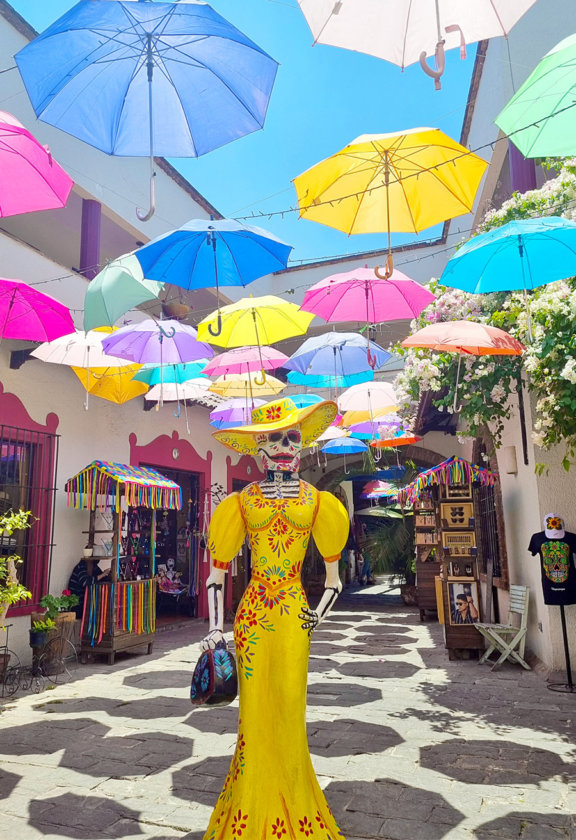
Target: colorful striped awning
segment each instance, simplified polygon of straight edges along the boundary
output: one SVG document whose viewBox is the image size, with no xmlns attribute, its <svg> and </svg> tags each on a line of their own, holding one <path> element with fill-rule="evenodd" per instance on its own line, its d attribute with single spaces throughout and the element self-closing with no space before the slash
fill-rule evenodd
<svg viewBox="0 0 576 840">
<path fill-rule="evenodd" d="M 485 486 L 494 485 L 498 480 L 498 474 L 478 466 L 456 456 L 453 456 L 440 464 L 421 473 L 414 481 L 402 488 L 398 493 L 398 502 L 412 504 L 423 492 L 433 486 L 442 485 L 459 485 L 475 483 Z"/>
<path fill-rule="evenodd" d="M 141 506 L 151 508 L 182 509 L 182 492 L 180 486 L 154 469 L 96 460 L 66 482 L 67 502 L 68 506 L 77 509 L 103 510 L 114 509 L 118 512 L 121 507 L 121 499 L 124 494 L 128 506 Z"/>
</svg>

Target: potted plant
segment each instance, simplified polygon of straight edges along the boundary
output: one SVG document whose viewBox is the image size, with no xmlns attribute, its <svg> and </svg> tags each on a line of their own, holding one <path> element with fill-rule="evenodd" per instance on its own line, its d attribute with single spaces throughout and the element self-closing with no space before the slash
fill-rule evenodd
<svg viewBox="0 0 576 840">
<path fill-rule="evenodd" d="M 52 619 L 48 618 L 43 620 L 39 619 L 33 621 L 31 629 L 29 631 L 29 643 L 32 648 L 40 648 L 45 646 L 48 633 L 56 628 L 56 622 Z"/>
<path fill-rule="evenodd" d="M 16 568 L 22 561 L 15 553 L 7 556 L 0 554 L 0 629 L 4 628 L 6 616 L 9 607 L 24 599 L 32 597 L 30 591 L 18 581 Z M 9 511 L 0 517 L 0 546 L 4 547 L 13 545 L 13 535 L 15 531 L 23 530 L 31 526 L 31 512 L 21 510 L 17 512 Z"/>
</svg>

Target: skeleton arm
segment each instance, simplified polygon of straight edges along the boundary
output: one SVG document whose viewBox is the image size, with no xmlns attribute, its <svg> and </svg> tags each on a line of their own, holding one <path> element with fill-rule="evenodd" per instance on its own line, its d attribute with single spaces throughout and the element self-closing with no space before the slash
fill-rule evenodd
<svg viewBox="0 0 576 840">
<path fill-rule="evenodd" d="M 339 578 L 338 567 L 338 558 L 329 562 L 325 562 L 326 574 L 324 592 L 316 610 L 312 610 L 308 607 L 303 607 L 299 617 L 302 622 L 302 629 L 307 630 L 309 635 L 313 632 L 326 617 L 332 608 L 343 587 Z"/>
<path fill-rule="evenodd" d="M 226 572 L 225 570 L 212 567 L 211 571 L 206 583 L 207 587 L 208 604 L 209 612 L 209 632 L 200 643 L 203 650 L 214 649 L 217 643 L 224 640 L 223 626 L 224 622 L 224 584 Z"/>
</svg>

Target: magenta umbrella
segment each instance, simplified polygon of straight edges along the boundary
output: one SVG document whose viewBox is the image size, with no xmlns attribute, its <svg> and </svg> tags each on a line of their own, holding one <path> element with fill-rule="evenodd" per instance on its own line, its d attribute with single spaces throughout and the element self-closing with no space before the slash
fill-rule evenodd
<svg viewBox="0 0 576 840">
<path fill-rule="evenodd" d="M 0 339 L 11 339 L 43 342 L 50 341 L 75 332 L 74 324 L 69 309 L 53 297 L 41 292 L 19 280 L 0 278 Z"/>
<path fill-rule="evenodd" d="M 435 298 L 433 294 L 398 270 L 394 270 L 387 280 L 377 274 L 375 268 L 361 267 L 348 272 L 328 276 L 311 287 L 305 294 L 301 309 L 319 316 L 329 322 L 362 321 L 369 323 L 376 323 L 417 317 Z"/>
<path fill-rule="evenodd" d="M 246 346 L 229 350 L 214 357 L 203 369 L 203 373 L 210 376 L 251 373 L 261 370 L 272 370 L 282 367 L 289 357 L 285 354 L 271 347 L 265 346 L 260 347 Z"/>
<path fill-rule="evenodd" d="M 0 110 L 0 218 L 28 212 L 65 207 L 66 203 L 73 186 L 73 180 L 52 158 L 50 151 L 39 143 L 33 135 L 13 116 Z"/>
</svg>

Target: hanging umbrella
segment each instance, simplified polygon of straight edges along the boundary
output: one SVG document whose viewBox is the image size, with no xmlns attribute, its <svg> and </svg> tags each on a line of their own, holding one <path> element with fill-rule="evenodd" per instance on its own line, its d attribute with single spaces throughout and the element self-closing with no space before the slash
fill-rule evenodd
<svg viewBox="0 0 576 840">
<path fill-rule="evenodd" d="M 375 439 L 381 430 L 388 432 L 394 432 L 401 428 L 403 421 L 398 415 L 392 413 L 384 415 L 379 418 L 370 419 L 349 425 L 349 432 L 351 436 L 360 439 Z"/>
<path fill-rule="evenodd" d="M 322 397 L 315 394 L 302 393 L 304 394 L 291 394 L 289 398 L 296 406 L 298 408 L 303 408 L 325 401 Z"/>
<path fill-rule="evenodd" d="M 172 382 L 164 382 L 162 386 L 159 383 L 150 388 L 144 400 L 158 402 L 177 402 L 197 399 L 205 394 L 210 385 L 210 380 L 206 378 L 197 377 L 180 383 L 176 381 Z"/>
<path fill-rule="evenodd" d="M 129 254 L 112 261 L 92 279 L 87 289 L 84 306 L 84 328 L 88 330 L 99 326 L 112 325 L 123 315 L 140 304 L 157 298 L 163 289 L 163 284 L 144 278 L 140 265 L 134 254 Z"/>
<path fill-rule="evenodd" d="M 500 36 L 506 36 L 517 22 L 536 0 L 477 0 L 473 3 L 463 3 L 456 0 L 408 0 L 394 3 L 393 7 L 376 0 L 298 0 L 316 42 L 326 44 L 372 55 L 391 62 L 403 68 L 419 61 L 424 71 L 434 79 L 436 90 L 441 88 L 440 80 L 445 68 L 445 50 L 459 47 L 462 59 L 466 57 L 466 44 Z M 426 57 L 433 54 L 437 66 L 433 69 L 426 64 Z"/>
<path fill-rule="evenodd" d="M 181 384 L 192 379 L 203 378 L 208 381 L 203 372 L 207 359 L 200 359 L 194 362 L 167 365 L 149 364 L 143 365 L 139 371 L 134 377 L 135 380 L 143 382 L 152 387 L 162 382 L 166 384 L 173 383 Z"/>
<path fill-rule="evenodd" d="M 181 287 L 188 290 L 215 286 L 219 305 L 219 286 L 245 286 L 260 277 L 286 268 L 292 247 L 261 228 L 244 225 L 234 220 L 226 219 L 216 220 L 212 219 L 193 219 L 177 230 L 161 235 L 137 250 L 135 254 L 146 276 L 157 281 Z"/>
<path fill-rule="evenodd" d="M 346 465 L 346 455 L 362 453 L 368 451 L 368 446 L 362 441 L 349 438 L 343 438 L 330 440 L 321 447 L 321 451 L 328 454 L 336 455 L 340 455 L 344 457 L 344 471 L 346 475 L 348 472 Z"/>
<path fill-rule="evenodd" d="M 340 427 L 331 424 L 325 432 L 317 438 L 317 443 L 344 438 L 349 436 L 346 430 Z"/>
<path fill-rule="evenodd" d="M 68 175 L 53 159 L 49 150 L 40 144 L 32 134 L 11 114 L 0 111 L 0 217 L 7 217 L 23 213 L 65 207 L 74 182 Z"/>
<path fill-rule="evenodd" d="M 287 375 L 287 379 L 290 384 L 303 386 L 313 388 L 347 388 L 360 383 L 374 380 L 374 373 L 372 370 L 362 371 L 362 372 L 345 376 L 323 375 L 316 375 L 304 374 L 297 371 L 289 371 Z"/>
<path fill-rule="evenodd" d="M 368 422 L 373 423 L 379 421 L 387 415 L 394 417 L 396 416 L 391 412 L 395 412 L 397 408 L 397 404 L 390 404 L 374 410 L 365 409 L 359 410 L 345 410 L 342 421 L 343 426 L 349 428 L 356 424 Z"/>
<path fill-rule="evenodd" d="M 398 493 L 398 488 L 382 480 L 376 480 L 367 483 L 362 489 L 361 498 L 368 499 L 375 499 L 390 496 L 394 496 Z"/>
<path fill-rule="evenodd" d="M 71 367 L 80 381 L 87 389 L 89 394 L 118 404 L 122 404 L 147 392 L 148 386 L 142 382 L 135 381 L 132 376 L 140 370 L 140 365 L 127 365 L 123 367 L 107 367 L 86 369 L 78 367 Z"/>
<path fill-rule="evenodd" d="M 340 411 L 369 411 L 369 419 L 374 419 L 375 412 L 382 411 L 391 412 L 397 409 L 397 399 L 392 385 L 384 382 L 371 382 L 356 385 L 346 390 L 338 399 L 338 407 Z"/>
<path fill-rule="evenodd" d="M 163 365 L 189 362 L 212 357 L 213 351 L 209 345 L 197 340 L 197 330 L 174 320 L 156 321 L 152 319 L 146 320 L 123 327 L 104 339 L 103 346 L 105 352 L 128 359 L 133 362 L 141 364 L 145 363 Z"/>
<path fill-rule="evenodd" d="M 210 424 L 219 429 L 231 428 L 235 426 L 244 425 L 251 422 L 253 409 L 265 404 L 265 400 L 259 399 L 253 399 L 248 405 L 244 399 L 234 398 L 222 403 L 210 413 Z"/>
<path fill-rule="evenodd" d="M 231 349 L 224 353 L 217 355 L 207 363 L 203 371 L 206 375 L 213 376 L 248 373 L 263 370 L 272 370 L 282 367 L 288 359 L 287 355 L 271 347 L 265 346 L 258 348 L 248 346 Z"/>
<path fill-rule="evenodd" d="M 249 345 L 260 347 L 302 334 L 306 332 L 314 316 L 308 313 L 303 312 L 294 304 L 272 295 L 257 297 L 248 297 L 223 307 L 220 311 L 214 312 L 201 321 L 198 326 L 199 339 L 227 348 Z"/>
<path fill-rule="evenodd" d="M 443 322 L 428 325 L 402 341 L 402 346 L 409 348 L 424 348 L 439 352 L 453 352 L 459 354 L 453 407 L 456 412 L 461 359 L 462 355 L 521 355 L 526 348 L 518 340 L 499 328 L 464 320 Z"/>
<path fill-rule="evenodd" d="M 143 222 L 154 213 L 154 155 L 176 157 L 197 157 L 262 127 L 278 64 L 207 4 L 118 0 L 82 0 L 16 54 L 15 58 L 37 117 L 109 154 L 150 157 L 151 206 L 147 214 L 138 213 Z"/>
<path fill-rule="evenodd" d="M 307 339 L 283 366 L 287 369 L 310 375 L 328 375 L 336 377 L 342 377 L 364 372 L 376 367 L 381 367 L 392 355 L 373 342 L 368 341 L 368 357 L 367 353 L 367 340 L 359 334 L 333 332 Z"/>
<path fill-rule="evenodd" d="M 388 232 L 388 256 L 383 277 L 391 276 L 393 268 L 391 232 L 417 232 L 449 219 L 472 211 L 477 190 L 487 165 L 485 161 L 436 128 L 416 128 L 399 133 L 360 136 L 343 149 L 312 167 L 294 179 L 301 217 L 347 232 L 347 234 Z"/>
<path fill-rule="evenodd" d="M 371 441 L 370 446 L 378 449 L 385 448 L 394 448 L 400 446 L 413 444 L 422 440 L 422 437 L 412 432 L 400 429 L 397 433 L 393 434 L 389 437 L 381 438 Z"/>
<path fill-rule="evenodd" d="M 234 374 L 218 377 L 210 386 L 209 390 L 220 395 L 228 398 L 244 396 L 245 400 L 253 397 L 278 394 L 286 387 L 285 383 L 270 375 L 266 376 L 264 382 L 259 382 L 257 375 L 253 373 L 248 374 Z"/>
<path fill-rule="evenodd" d="M 10 339 L 45 342 L 75 333 L 74 324 L 68 308 L 52 297 L 43 293 L 19 280 L 0 278 L 0 339 Z"/>
<path fill-rule="evenodd" d="M 576 115 L 574 107 L 574 99 L 576 91 L 576 35 L 572 34 L 563 40 L 547 53 L 500 113 L 494 121 L 505 134 L 510 135 L 515 146 L 528 158 L 572 156 L 576 154 Z"/>
</svg>

